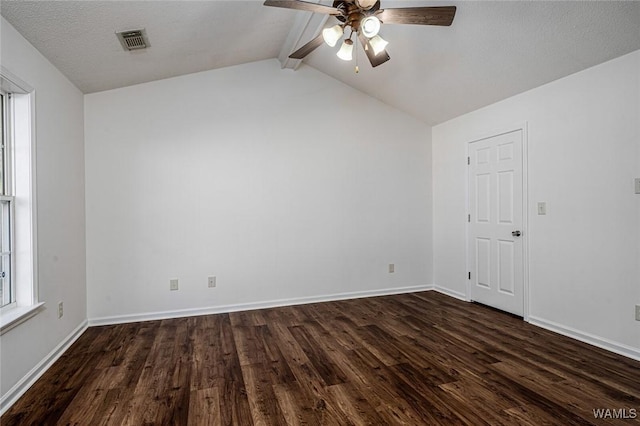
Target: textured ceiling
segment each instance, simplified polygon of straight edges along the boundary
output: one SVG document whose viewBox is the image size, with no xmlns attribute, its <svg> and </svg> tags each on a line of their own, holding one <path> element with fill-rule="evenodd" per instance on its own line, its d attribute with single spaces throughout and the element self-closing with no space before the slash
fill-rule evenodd
<svg viewBox="0 0 640 426">
<path fill-rule="evenodd" d="M 383 25 L 381 35 L 390 42 L 387 49 L 392 60 L 374 69 L 369 66 L 363 52 L 359 52 L 360 74 L 353 73 L 353 63 L 342 62 L 334 56 L 336 49 L 323 45 L 305 59 L 305 63 L 345 83 L 404 111 L 429 124 L 438 123 L 640 48 L 640 2 L 584 1 L 447 1 L 443 2 L 382 0 L 382 7 L 438 5 L 457 5 L 458 11 L 452 27 L 404 25 Z M 85 93 L 95 92 L 178 75 L 277 57 L 297 19 L 309 13 L 262 6 L 262 1 L 3 1 L 0 5 L 0 12 L 13 26 Z M 139 52 L 125 52 L 114 35 L 115 31 L 146 27 L 152 48 Z"/>
<path fill-rule="evenodd" d="M 196 72 L 277 57 L 295 17 L 295 13 L 264 7 L 257 1 L 11 1 L 0 2 L 0 13 L 30 42 L 61 71 L 84 93 L 89 93 Z M 128 52 L 123 49 L 114 32 L 145 27 L 151 48 L 145 50 Z"/>
<path fill-rule="evenodd" d="M 452 27 L 401 25 L 383 25 L 381 35 L 390 42 L 387 49 L 391 57 L 390 61 L 374 69 L 368 65 L 360 66 L 360 74 L 354 74 L 352 65 L 336 60 L 333 49 L 323 46 L 308 57 L 306 63 L 342 81 L 431 124 L 436 124 L 622 55 L 640 49 L 640 2 L 556 1 L 455 1 L 429 4 L 452 4 L 458 7 Z M 362 54 L 359 61 L 367 62 Z"/>
</svg>

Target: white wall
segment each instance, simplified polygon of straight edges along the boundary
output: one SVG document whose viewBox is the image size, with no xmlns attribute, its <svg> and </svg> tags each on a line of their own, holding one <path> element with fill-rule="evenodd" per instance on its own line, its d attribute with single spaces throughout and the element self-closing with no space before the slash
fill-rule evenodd
<svg viewBox="0 0 640 426">
<path fill-rule="evenodd" d="M 640 176 L 640 52 L 635 52 L 433 127 L 434 229 L 434 283 L 456 293 L 465 293 L 467 265 L 465 252 L 466 148 L 468 142 L 518 123 L 528 122 L 529 138 L 529 185 L 530 313 L 532 321 L 601 343 L 640 354 L 640 322 L 634 321 L 634 304 L 640 304 L 640 195 L 634 195 L 633 179 Z M 547 216 L 537 216 L 536 205 L 540 201 L 547 201 Z"/>
<path fill-rule="evenodd" d="M 432 284 L 430 127 L 306 66 L 295 72 L 281 70 L 275 59 L 87 95 L 85 100 L 88 318 L 106 322 L 189 310 L 304 298 L 428 285 Z M 179 278 L 180 291 L 169 291 L 169 279 Z M 217 275 L 217 288 L 207 289 L 208 275 Z M 397 265 L 394 275 L 387 272 L 389 262 Z"/>
<path fill-rule="evenodd" d="M 45 310 L 1 336 L 0 393 L 4 397 L 79 326 L 86 321 L 85 250 L 83 110 L 83 95 L 9 24 L 0 17 L 1 44 L 0 61 L 3 67 L 35 89 L 37 210 L 39 299 L 45 302 Z M 57 319 L 57 303 L 64 301 L 64 317 Z"/>
</svg>

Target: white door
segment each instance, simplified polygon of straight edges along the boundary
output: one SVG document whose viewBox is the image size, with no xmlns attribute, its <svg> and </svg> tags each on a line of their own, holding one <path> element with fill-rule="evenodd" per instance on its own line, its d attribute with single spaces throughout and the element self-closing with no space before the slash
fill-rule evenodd
<svg viewBox="0 0 640 426">
<path fill-rule="evenodd" d="M 523 163 L 522 159 L 523 135 L 522 129 L 469 143 L 469 233 L 470 295 L 472 300 L 518 315 L 524 316 L 524 302 L 523 239 L 522 235 L 523 213 Z"/>
</svg>

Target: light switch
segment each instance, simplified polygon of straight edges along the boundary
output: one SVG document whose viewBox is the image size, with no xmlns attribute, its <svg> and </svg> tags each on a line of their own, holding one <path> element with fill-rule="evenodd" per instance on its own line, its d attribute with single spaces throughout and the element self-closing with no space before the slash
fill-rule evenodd
<svg viewBox="0 0 640 426">
<path fill-rule="evenodd" d="M 640 194 L 640 178 L 636 178 L 635 181 L 635 194 Z"/>
<path fill-rule="evenodd" d="M 538 215 L 546 215 L 547 213 L 546 206 L 546 202 L 538 202 L 537 205 L 537 209 Z"/>
</svg>

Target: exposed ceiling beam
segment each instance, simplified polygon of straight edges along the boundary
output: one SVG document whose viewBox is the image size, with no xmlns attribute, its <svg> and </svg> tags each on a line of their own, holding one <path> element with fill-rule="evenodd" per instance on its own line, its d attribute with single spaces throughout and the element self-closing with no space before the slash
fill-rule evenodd
<svg viewBox="0 0 640 426">
<path fill-rule="evenodd" d="M 292 59 L 287 56 L 317 36 L 324 27 L 330 15 L 306 12 L 298 12 L 294 23 L 280 51 L 278 58 L 283 69 L 297 69 L 302 61 L 298 59 Z M 330 0 L 323 0 L 316 3 L 330 6 L 334 3 Z"/>
</svg>

